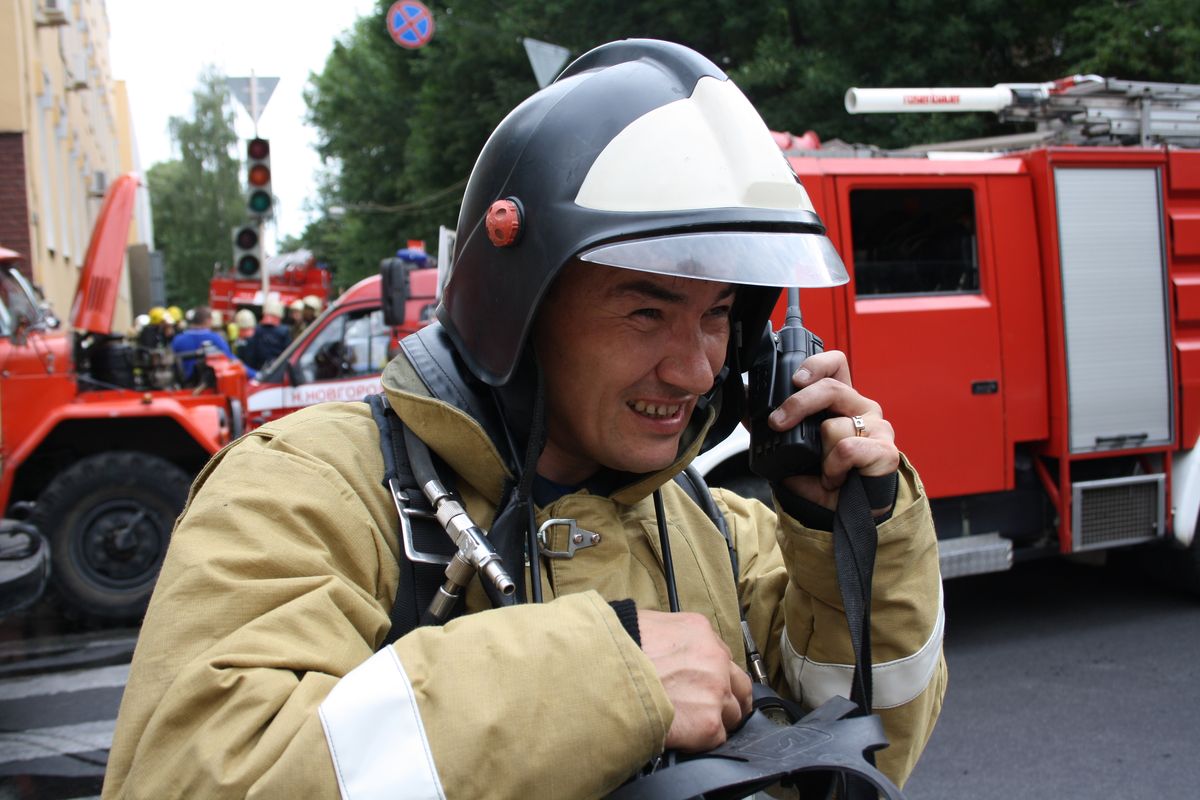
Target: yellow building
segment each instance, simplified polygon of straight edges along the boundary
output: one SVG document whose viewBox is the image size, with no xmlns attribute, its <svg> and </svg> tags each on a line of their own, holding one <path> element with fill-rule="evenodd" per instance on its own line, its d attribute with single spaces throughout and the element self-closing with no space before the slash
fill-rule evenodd
<svg viewBox="0 0 1200 800">
<path fill-rule="evenodd" d="M 0 0 L 0 245 L 25 255 L 24 267 L 61 317 L 67 318 L 93 226 L 108 184 L 120 173 L 140 171 L 124 82 L 112 80 L 109 55 L 109 26 L 104 0 Z M 152 245 L 148 196 L 142 188 L 130 235 L 130 245 Z M 131 318 L 130 269 L 125 269 L 113 326 L 119 332 L 128 329 Z"/>
</svg>

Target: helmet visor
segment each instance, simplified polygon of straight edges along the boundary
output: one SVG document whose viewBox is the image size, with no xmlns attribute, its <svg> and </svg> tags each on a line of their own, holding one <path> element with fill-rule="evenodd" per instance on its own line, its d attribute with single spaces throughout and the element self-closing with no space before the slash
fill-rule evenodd
<svg viewBox="0 0 1200 800">
<path fill-rule="evenodd" d="M 821 234 L 805 233 L 746 231 L 712 231 L 627 240 L 603 244 L 585 251 L 577 257 L 582 261 L 615 267 L 659 274 L 753 286 L 776 287 L 829 287 L 847 283 L 848 277 L 844 264 L 829 239 Z"/>
</svg>

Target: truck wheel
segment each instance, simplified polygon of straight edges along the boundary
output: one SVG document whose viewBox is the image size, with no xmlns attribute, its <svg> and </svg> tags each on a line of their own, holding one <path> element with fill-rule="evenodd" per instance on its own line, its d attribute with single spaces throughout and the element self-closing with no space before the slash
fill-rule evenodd
<svg viewBox="0 0 1200 800">
<path fill-rule="evenodd" d="M 51 541 L 53 583 L 68 609 L 88 621 L 139 621 L 149 601 L 175 521 L 185 502 L 191 481 L 182 470 L 164 459 L 136 452 L 110 452 L 84 458 L 60 474 L 41 492 L 34 523 Z"/>
</svg>

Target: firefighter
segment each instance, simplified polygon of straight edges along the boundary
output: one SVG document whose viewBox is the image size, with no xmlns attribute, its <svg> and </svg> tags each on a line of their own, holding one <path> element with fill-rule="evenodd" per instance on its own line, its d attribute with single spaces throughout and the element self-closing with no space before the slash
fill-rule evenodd
<svg viewBox="0 0 1200 800">
<path fill-rule="evenodd" d="M 297 299 L 288 304 L 287 311 L 287 324 L 289 332 L 289 339 L 294 341 L 303 331 L 306 325 L 304 318 L 305 305 L 303 299 Z"/>
<path fill-rule="evenodd" d="M 233 330 L 231 330 L 231 344 L 236 355 L 244 361 L 246 348 L 257 327 L 257 319 L 253 311 L 248 308 L 241 308 L 234 314 Z"/>
<path fill-rule="evenodd" d="M 707 444 L 723 438 L 743 418 L 744 391 L 740 377 L 781 285 L 818 279 L 844 269 L 755 109 L 710 61 L 679 45 L 634 39 L 597 48 L 527 100 L 499 125 L 472 170 L 457 229 L 458 252 L 436 321 L 405 341 L 383 376 L 388 404 L 432 451 L 469 514 L 507 551 L 516 530 L 517 556 L 508 561 L 528 602 L 485 611 L 492 604 L 476 582 L 465 595 L 465 614 L 444 627 L 420 627 L 383 646 L 394 599 L 406 597 L 397 501 L 380 482 L 385 469 L 377 425 L 366 403 L 318 404 L 251 432 L 202 473 L 176 531 L 144 623 L 113 742 L 103 796 L 603 797 L 666 747 L 701 752 L 719 744 L 749 708 L 750 684 L 738 612 L 744 615 L 776 689 L 811 706 L 846 690 L 852 660 L 827 528 L 841 483 L 855 467 L 868 483 L 873 519 L 879 524 L 872 614 L 875 694 L 891 743 L 879 763 L 895 781 L 908 777 L 936 719 L 945 683 L 938 559 L 929 506 L 878 405 L 854 390 L 843 354 L 817 354 L 795 375 L 796 392 L 776 411 L 773 426 L 787 430 L 809 413 L 827 412 L 821 475 L 783 477 L 774 487 L 777 508 L 715 489 L 712 497 L 729 529 L 739 565 L 735 581 L 728 546 L 713 521 L 672 479 Z M 520 546 L 530 524 L 543 533 L 522 577 Z M 670 570 L 656 530 L 673 546 Z M 665 613 L 676 595 L 682 613 Z"/>
<path fill-rule="evenodd" d="M 263 314 L 260 322 L 247 342 L 243 352 L 243 361 L 255 370 L 259 370 L 273 360 L 286 349 L 290 341 L 289 329 L 283 322 L 284 307 L 278 300 L 268 300 L 263 305 Z"/>
<path fill-rule="evenodd" d="M 164 311 L 161 317 L 161 330 L 165 342 L 169 344 L 180 329 L 182 322 L 181 318 L 182 316 L 181 312 L 172 311 L 173 306 Z"/>
<path fill-rule="evenodd" d="M 188 322 L 185 318 L 183 310 L 179 306 L 173 305 L 167 308 L 168 315 L 172 326 L 172 336 L 176 332 L 186 329 Z"/>
<path fill-rule="evenodd" d="M 146 323 L 138 333 L 137 341 L 140 347 L 151 349 L 161 348 L 169 344 L 169 337 L 167 333 L 169 312 L 165 307 L 156 306 L 149 309 Z"/>
<path fill-rule="evenodd" d="M 317 295 L 308 295 L 303 298 L 303 305 L 302 318 L 306 327 L 313 322 L 322 310 L 322 301 Z"/>
<path fill-rule="evenodd" d="M 192 319 L 189 327 L 175 335 L 171 342 L 171 347 L 179 359 L 183 382 L 190 385 L 196 376 L 197 367 L 203 364 L 203 355 L 196 355 L 208 349 L 216 351 L 231 359 L 236 359 L 224 336 L 213 328 L 214 315 L 219 314 L 206 306 L 200 306 L 190 310 Z M 255 369 L 247 366 L 246 371 L 249 378 L 257 377 Z"/>
</svg>

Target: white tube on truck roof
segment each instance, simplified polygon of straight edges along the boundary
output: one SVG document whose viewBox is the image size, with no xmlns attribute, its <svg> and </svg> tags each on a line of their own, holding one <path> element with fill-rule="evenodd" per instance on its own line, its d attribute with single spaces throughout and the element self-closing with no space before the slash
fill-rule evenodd
<svg viewBox="0 0 1200 800">
<path fill-rule="evenodd" d="M 1012 90 L 1003 84 L 988 88 L 975 87 L 925 88 L 850 88 L 845 95 L 845 107 L 848 113 L 961 112 L 978 111 L 997 112 L 1014 104 L 1014 96 Z"/>
</svg>

